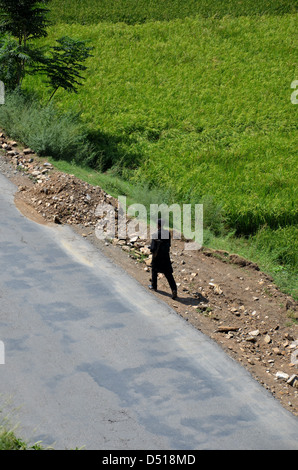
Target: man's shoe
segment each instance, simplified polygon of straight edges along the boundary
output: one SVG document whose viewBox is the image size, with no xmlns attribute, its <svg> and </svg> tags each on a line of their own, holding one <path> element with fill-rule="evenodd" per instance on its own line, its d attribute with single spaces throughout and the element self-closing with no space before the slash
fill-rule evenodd
<svg viewBox="0 0 298 470">
<path fill-rule="evenodd" d="M 154 290 L 156 293 L 157 289 L 158 288 L 155 288 L 151 285 L 148 286 L 150 290 Z"/>
<path fill-rule="evenodd" d="M 177 291 L 172 291 L 172 299 L 176 299 L 177 297 Z"/>
</svg>

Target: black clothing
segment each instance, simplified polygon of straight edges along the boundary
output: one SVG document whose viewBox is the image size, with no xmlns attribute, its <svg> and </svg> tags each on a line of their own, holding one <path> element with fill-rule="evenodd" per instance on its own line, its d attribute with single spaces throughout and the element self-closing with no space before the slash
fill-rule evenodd
<svg viewBox="0 0 298 470">
<path fill-rule="evenodd" d="M 164 273 L 164 274 L 169 284 L 172 291 L 172 292 L 176 292 L 177 290 L 177 288 L 175 280 L 172 273 L 168 271 Z M 157 290 L 157 283 L 158 271 L 152 268 L 152 288 L 155 290 Z"/>
<path fill-rule="evenodd" d="M 158 273 L 163 273 L 168 281 L 169 284 L 172 291 L 177 291 L 177 287 L 173 275 L 173 270 L 170 258 L 171 237 L 169 231 L 159 230 L 157 234 L 152 238 L 150 248 L 152 255 L 152 288 L 157 290 L 157 277 Z"/>
</svg>

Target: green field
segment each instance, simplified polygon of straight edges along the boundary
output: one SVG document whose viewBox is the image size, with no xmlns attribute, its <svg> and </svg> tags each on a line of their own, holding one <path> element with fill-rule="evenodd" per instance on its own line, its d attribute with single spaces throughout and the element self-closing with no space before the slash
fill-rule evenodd
<svg viewBox="0 0 298 470">
<path fill-rule="evenodd" d="M 265 253 L 272 269 L 290 279 L 292 291 L 297 289 L 297 192 L 298 106 L 291 103 L 291 83 L 298 78 L 297 42 L 298 38 L 298 16 L 297 1 L 200 1 L 188 0 L 140 1 L 135 0 L 63 1 L 54 0 L 50 3 L 52 24 L 48 38 L 40 44 L 50 44 L 63 35 L 88 40 L 94 48 L 93 57 L 89 59 L 85 83 L 76 96 L 59 91 L 55 98 L 55 105 L 64 112 L 73 110 L 78 111 L 96 149 L 96 155 L 88 162 L 96 169 L 118 175 L 136 185 L 159 188 L 178 203 L 200 203 L 206 196 L 223 209 L 226 228 L 242 238 L 242 246 L 253 247 L 252 257 L 260 261 Z M 38 91 L 45 104 L 50 94 L 41 80 L 31 77 L 25 80 L 25 88 Z"/>
<path fill-rule="evenodd" d="M 179 18 L 193 17 L 195 16 L 221 18 L 228 15 L 233 17 L 261 15 L 279 15 L 297 12 L 297 2 L 292 0 L 265 0 L 261 1 L 251 0 L 86 0 L 52 0 L 51 5 L 52 12 L 51 17 L 53 22 L 58 23 L 69 23 L 92 24 L 103 22 L 113 22 L 111 23 L 123 22 L 130 24 L 143 23 L 147 21 L 167 21 Z"/>
</svg>

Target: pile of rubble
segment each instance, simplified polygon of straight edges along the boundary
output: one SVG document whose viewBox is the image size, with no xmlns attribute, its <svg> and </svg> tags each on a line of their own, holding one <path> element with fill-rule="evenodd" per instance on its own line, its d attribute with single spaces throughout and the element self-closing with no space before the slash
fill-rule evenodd
<svg viewBox="0 0 298 470">
<path fill-rule="evenodd" d="M 47 221 L 59 224 L 82 224 L 87 227 L 96 225 L 98 218 L 95 213 L 97 206 L 104 203 L 110 205 L 115 208 L 115 212 L 117 212 L 117 201 L 99 187 L 90 185 L 71 175 L 55 171 L 52 165 L 47 162 L 43 162 L 35 155 L 31 149 L 27 148 L 19 150 L 17 142 L 6 139 L 4 134 L 0 133 L 0 144 L 6 155 L 17 171 L 24 172 L 31 179 L 32 185 L 23 185 L 19 186 L 19 192 L 23 192 L 22 197 L 27 204 L 34 206 L 39 214 Z"/>
</svg>

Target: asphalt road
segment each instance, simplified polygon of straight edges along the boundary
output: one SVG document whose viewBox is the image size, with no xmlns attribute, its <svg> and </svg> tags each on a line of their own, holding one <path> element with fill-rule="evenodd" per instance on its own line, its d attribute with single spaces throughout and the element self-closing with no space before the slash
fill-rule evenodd
<svg viewBox="0 0 298 470">
<path fill-rule="evenodd" d="M 164 304 L 67 227 L 61 226 L 50 227 L 39 225 L 25 218 L 16 208 L 13 201 L 15 186 L 0 173 L 0 339 L 5 345 L 5 364 L 0 366 L 0 402 L 1 416 L 7 416 L 12 424 L 19 424 L 18 433 L 31 443 L 42 440 L 43 445 L 52 445 L 56 449 L 70 449 L 83 446 L 87 449 L 122 450 L 266 449 L 298 449 L 298 420 L 286 410 L 237 363 L 223 353 L 218 346 L 191 326 Z"/>
</svg>

